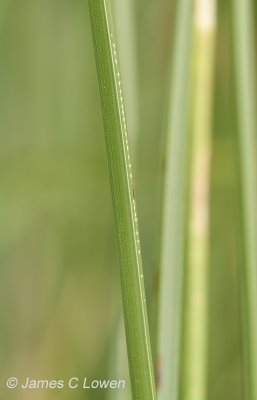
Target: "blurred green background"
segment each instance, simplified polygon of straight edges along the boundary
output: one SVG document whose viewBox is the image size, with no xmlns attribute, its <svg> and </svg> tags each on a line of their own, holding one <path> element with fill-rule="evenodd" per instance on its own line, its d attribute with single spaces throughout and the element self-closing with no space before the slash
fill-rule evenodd
<svg viewBox="0 0 257 400">
<path fill-rule="evenodd" d="M 62 379 L 73 376 L 79 376 L 98 379 L 111 378 L 110 366 L 117 323 L 121 312 L 121 299 L 105 147 L 87 2 L 83 0 L 2 0 L 0 10 L 0 208 L 0 313 L 1 319 L 0 342 L 0 390 L 7 399 L 43 399 L 106 399 L 109 391 L 22 391 L 18 389 L 6 392 L 3 383 L 8 376 Z M 210 283 L 208 400 L 243 400 L 243 387 L 238 268 L 242 262 L 238 156 L 238 142 L 235 98 L 231 10 L 233 6 L 232 0 L 220 0 L 218 10 L 218 30 L 215 69 L 215 88 L 213 130 L 213 148 L 211 190 L 211 242 Z M 156 276 L 154 271 L 158 270 L 160 237 L 162 184 L 170 59 L 177 2 L 166 0 L 137 0 L 133 5 L 135 15 L 134 34 L 134 56 L 133 66 L 136 79 L 136 90 L 133 94 L 137 106 L 128 122 L 129 129 L 137 120 L 138 134 L 133 142 L 134 168 L 149 314 L 151 320 L 151 298 L 156 295 Z"/>
</svg>

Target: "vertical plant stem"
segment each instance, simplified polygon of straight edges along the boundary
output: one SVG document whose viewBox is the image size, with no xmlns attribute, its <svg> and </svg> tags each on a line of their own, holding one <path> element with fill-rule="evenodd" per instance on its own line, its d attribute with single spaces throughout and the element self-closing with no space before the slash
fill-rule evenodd
<svg viewBox="0 0 257 400">
<path fill-rule="evenodd" d="M 133 165 L 136 165 L 137 151 L 138 121 L 139 121 L 138 114 L 139 105 L 138 102 L 138 89 L 136 47 L 136 36 L 134 0 L 112 0 L 114 15 L 114 26 L 116 34 L 121 74 L 123 86 L 124 100 L 126 112 L 126 116 L 130 142 L 131 157 Z M 123 317 L 122 310 L 119 310 L 118 320 L 115 326 L 116 331 L 114 332 L 115 340 L 112 353 L 109 355 L 112 359 L 112 370 L 113 376 L 120 376 L 129 381 L 129 372 L 127 359 L 123 356 L 126 354 L 126 343 L 123 326 Z M 131 397 L 131 390 L 128 383 L 122 392 L 109 390 L 109 396 L 110 400 L 129 400 Z M 137 176 L 134 171 L 134 180 L 136 181 Z"/>
<path fill-rule="evenodd" d="M 195 4 L 194 45 L 194 56 L 192 110 L 192 138 L 190 176 L 191 185 L 189 219 L 188 258 L 185 280 L 184 329 L 182 376 L 183 380 L 183 400 L 206 400 L 207 396 L 207 321 L 208 277 L 208 250 L 209 228 L 208 220 L 209 214 L 209 177 L 211 150 L 211 116 L 213 77 L 215 30 L 215 0 L 196 0 Z"/>
<path fill-rule="evenodd" d="M 120 64 L 123 86 L 124 98 L 126 110 L 127 121 L 130 139 L 131 153 L 133 162 L 136 159 L 137 147 L 138 123 L 139 121 L 138 108 L 139 110 L 138 93 L 137 55 L 135 15 L 134 4 L 135 6 L 134 0 L 113 0 L 114 10 L 114 19 L 116 31 Z"/>
<path fill-rule="evenodd" d="M 256 147 L 256 103 L 255 94 L 256 86 L 255 75 L 256 69 L 255 64 L 253 16 L 253 2 L 250 0 L 236 0 L 233 2 L 234 16 L 234 36 L 235 58 L 238 113 L 239 125 L 240 162 L 241 174 L 241 182 L 243 214 L 243 225 L 245 260 L 245 264 L 243 272 L 244 294 L 243 306 L 244 304 L 246 326 L 244 332 L 245 370 L 247 399 L 254 400 L 257 398 L 257 382 L 256 378 L 257 364 L 257 255 L 257 226 L 256 215 L 257 193 L 257 175 L 256 170 L 257 166 Z"/>
<path fill-rule="evenodd" d="M 169 117 L 167 137 L 167 147 L 164 194 L 163 223 L 162 231 L 160 285 L 159 321 L 158 342 L 159 383 L 158 394 L 159 400 L 177 400 L 178 396 L 180 341 L 181 308 L 182 300 L 182 273 L 184 261 L 183 255 L 184 251 L 184 238 L 186 181 L 187 145 L 188 89 L 191 46 L 193 0 L 180 0 L 178 4 L 177 21 L 175 36 L 173 63 L 171 73 L 171 93 L 169 111 Z"/>
<path fill-rule="evenodd" d="M 120 265 L 122 294 L 125 326 L 132 392 L 134 400 L 151 400 L 156 398 L 151 352 L 146 305 L 137 218 L 132 177 L 132 171 L 130 158 L 124 107 L 120 76 L 118 65 L 117 52 L 113 29 L 110 5 L 108 0 L 89 0 L 89 6 L 96 60 L 105 133 L 106 145 L 113 204 L 114 218 Z"/>
</svg>

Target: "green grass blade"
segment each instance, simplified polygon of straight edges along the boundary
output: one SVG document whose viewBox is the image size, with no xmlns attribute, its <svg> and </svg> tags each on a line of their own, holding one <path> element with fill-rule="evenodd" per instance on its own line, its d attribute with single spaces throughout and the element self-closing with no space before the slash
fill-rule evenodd
<svg viewBox="0 0 257 400">
<path fill-rule="evenodd" d="M 124 99 L 126 110 L 127 123 L 129 132 L 132 161 L 136 160 L 137 148 L 137 141 L 139 117 L 138 113 L 139 105 L 138 82 L 137 59 L 136 31 L 135 20 L 135 7 L 134 0 L 113 0 L 114 22 L 118 47 L 119 59 L 123 85 Z"/>
<path fill-rule="evenodd" d="M 124 100 L 126 112 L 127 127 L 129 134 L 130 152 L 133 165 L 135 165 L 137 156 L 138 128 L 139 115 L 138 114 L 139 107 L 138 94 L 138 85 L 136 49 L 136 35 L 134 1 L 128 0 L 111 0 L 114 18 L 114 26 L 118 48 L 119 60 L 120 67 L 123 86 Z M 113 332 L 116 348 L 114 343 L 110 356 L 113 376 L 121 376 L 129 382 L 129 371 L 127 359 L 123 356 L 126 354 L 126 341 L 123 326 L 123 315 L 122 310 L 119 310 L 118 322 L 115 326 L 117 331 Z M 128 383 L 122 392 L 118 391 L 117 392 L 109 391 L 109 396 L 110 400 L 129 400 L 131 397 L 131 389 Z M 137 178 L 135 170 L 133 176 L 135 184 Z"/>
<path fill-rule="evenodd" d="M 188 257 L 185 278 L 185 292 L 183 338 L 182 389 L 182 400 L 205 400 L 207 396 L 207 351 L 208 321 L 207 317 L 208 297 L 208 278 L 209 216 L 209 193 L 210 171 L 211 148 L 212 104 L 215 38 L 215 0 L 198 0 L 195 7 L 193 73 L 193 89 L 191 98 L 192 110 L 192 136 L 190 162 L 190 179 L 191 187 L 190 194 L 188 252 Z"/>
<path fill-rule="evenodd" d="M 160 281 L 159 329 L 158 336 L 158 355 L 160 382 L 158 390 L 158 399 L 163 400 L 176 400 L 178 396 L 180 341 L 181 307 L 182 299 L 182 272 L 183 268 L 185 208 L 187 164 L 187 149 L 188 145 L 187 126 L 188 109 L 187 111 L 190 56 L 192 29 L 192 20 L 193 0 L 179 0 L 178 9 L 171 80 L 171 94 L 169 110 L 169 121 L 167 143 L 167 152 L 165 178 L 162 238 Z"/>
<path fill-rule="evenodd" d="M 123 304 L 126 336 L 131 382 L 133 396 L 134 400 L 148 400 L 155 399 L 155 389 L 147 315 L 144 287 L 136 209 L 129 152 L 125 114 L 119 69 L 118 68 L 117 50 L 113 30 L 111 12 L 109 1 L 105 0 L 89 0 L 89 6 L 96 60 L 105 133 L 106 145 L 112 195 L 114 216 L 120 266 Z"/>
<path fill-rule="evenodd" d="M 255 76 L 256 69 L 255 64 L 255 46 L 253 40 L 254 31 L 253 24 L 253 2 L 250 0 L 235 0 L 232 4 L 234 11 L 234 36 L 236 77 L 239 129 L 240 159 L 241 176 L 243 223 L 244 245 L 245 254 L 244 279 L 244 299 L 243 303 L 246 314 L 244 319 L 247 325 L 244 332 L 244 347 L 246 364 L 245 369 L 245 373 L 247 388 L 247 398 L 252 400 L 257 398 L 257 382 L 256 378 L 257 364 L 257 256 L 257 226 L 256 215 L 257 193 L 257 178 L 256 169 L 257 165 L 256 148 L 256 106 L 255 91 L 256 87 Z"/>
</svg>

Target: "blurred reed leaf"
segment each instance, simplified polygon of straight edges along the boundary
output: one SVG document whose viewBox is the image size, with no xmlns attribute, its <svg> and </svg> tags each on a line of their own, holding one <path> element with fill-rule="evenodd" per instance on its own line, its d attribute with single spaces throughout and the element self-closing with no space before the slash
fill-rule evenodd
<svg viewBox="0 0 257 400">
<path fill-rule="evenodd" d="M 117 55 L 117 48 L 114 35 L 110 5 L 109 0 L 89 0 L 89 5 L 98 77 L 105 133 L 106 145 L 112 195 L 116 234 L 120 264 L 122 295 L 129 364 L 132 390 L 134 399 L 147 400 L 155 399 L 155 387 L 150 344 L 141 256 L 137 219 L 136 208 L 132 178 L 132 171 L 129 150 L 123 97 Z"/>
<path fill-rule="evenodd" d="M 235 62 L 239 131 L 241 182 L 241 191 L 245 258 L 245 262 L 242 268 L 242 278 L 243 288 L 241 292 L 243 293 L 243 298 L 242 302 L 244 315 L 244 341 L 243 339 L 245 358 L 245 375 L 246 389 L 245 398 L 253 400 L 257 398 L 257 382 L 256 378 L 257 364 L 257 272 L 257 223 L 256 219 L 257 183 L 257 178 L 256 169 L 257 165 L 256 150 L 256 103 L 255 94 L 256 86 L 255 75 L 256 71 L 255 60 L 255 47 L 253 39 L 254 35 L 253 18 L 253 2 L 250 0 L 237 0 L 233 3 L 234 19 L 234 40 Z"/>
<path fill-rule="evenodd" d="M 209 190 L 210 174 L 211 140 L 213 84 L 215 37 L 215 0 L 198 0 L 195 4 L 193 60 L 191 105 L 191 123 L 190 129 L 192 136 L 190 150 L 190 175 L 189 212 L 188 227 L 189 233 L 186 271 L 184 277 L 185 292 L 184 296 L 183 347 L 183 357 L 181 375 L 183 379 L 181 383 L 183 400 L 205 400 L 207 396 L 207 337 L 208 333 L 207 326 L 208 289 L 209 241 Z"/>
<path fill-rule="evenodd" d="M 188 111 L 188 95 L 189 69 L 191 54 L 192 20 L 193 0 L 180 0 L 178 6 L 176 21 L 174 51 L 172 55 L 171 81 L 168 122 L 166 163 L 165 172 L 163 218 L 161 253 L 159 322 L 158 331 L 158 372 L 159 378 L 158 399 L 163 400 L 170 399 L 174 400 L 178 398 L 178 394 L 180 346 L 180 335 L 182 296 L 182 279 L 184 260 L 183 256 L 185 235 L 184 233 L 185 215 L 187 163 L 187 157 L 188 137 L 187 133 Z"/>
</svg>

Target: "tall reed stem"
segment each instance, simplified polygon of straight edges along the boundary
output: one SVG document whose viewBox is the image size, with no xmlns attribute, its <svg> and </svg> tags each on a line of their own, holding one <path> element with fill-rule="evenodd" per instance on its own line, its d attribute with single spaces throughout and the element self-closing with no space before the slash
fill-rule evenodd
<svg viewBox="0 0 257 400">
<path fill-rule="evenodd" d="M 138 90 L 137 61 L 136 27 L 135 20 L 135 4 L 134 0 L 112 0 L 114 19 L 114 26 L 117 41 L 120 67 L 122 80 L 127 123 L 129 135 L 130 149 L 132 164 L 136 165 L 137 154 L 139 113 Z M 123 356 L 126 354 L 126 343 L 123 326 L 123 315 L 122 310 L 119 310 L 118 320 L 115 326 L 113 336 L 116 346 L 113 342 L 112 351 L 110 355 L 113 376 L 121 376 L 128 381 L 129 379 L 129 372 L 127 359 Z M 122 392 L 118 391 L 117 392 L 109 391 L 109 396 L 110 400 L 129 400 L 131 397 L 131 389 L 128 383 Z M 138 177 L 135 170 L 133 176 L 135 183 Z"/>
<path fill-rule="evenodd" d="M 207 321 L 208 277 L 208 251 L 209 229 L 208 219 L 209 215 L 209 177 L 211 150 L 211 116 L 213 77 L 215 25 L 215 0 L 196 0 L 195 5 L 194 41 L 193 78 L 192 111 L 192 137 L 190 174 L 191 187 L 189 217 L 188 260 L 185 278 L 184 331 L 182 376 L 183 380 L 183 400 L 206 400 L 207 396 Z"/>
<path fill-rule="evenodd" d="M 245 311 L 244 320 L 245 324 L 244 335 L 245 368 L 246 388 L 246 399 L 253 400 L 257 399 L 257 382 L 256 378 L 257 366 L 257 256 L 257 222 L 256 215 L 257 193 L 257 180 L 256 133 L 257 129 L 256 120 L 256 103 L 255 94 L 256 86 L 255 75 L 256 71 L 255 60 L 255 54 L 253 18 L 253 5 L 251 0 L 236 0 L 233 2 L 234 18 L 234 37 L 235 57 L 239 131 L 240 157 L 242 202 L 245 261 L 243 272 L 243 282 L 244 288 L 241 293 L 244 293 L 243 306 Z"/>
<path fill-rule="evenodd" d="M 112 22 L 110 5 L 108 0 L 89 0 L 89 6 L 99 84 L 105 133 L 106 145 L 112 195 L 116 234 L 120 264 L 122 295 L 131 384 L 134 400 L 152 400 L 156 398 L 147 315 L 139 236 L 130 157 L 124 106 L 120 75 L 118 64 L 117 51 Z"/>
<path fill-rule="evenodd" d="M 138 111 L 139 107 L 138 90 L 137 56 L 136 28 L 135 19 L 135 0 L 113 0 L 114 18 L 116 30 L 120 65 L 123 84 L 124 99 L 125 103 L 128 128 L 129 132 L 131 148 L 132 161 L 136 160 L 139 116 Z"/>
<path fill-rule="evenodd" d="M 178 4 L 177 21 L 175 31 L 174 53 L 172 56 L 171 85 L 167 139 L 166 167 L 165 172 L 163 218 L 161 254 L 160 288 L 158 345 L 159 381 L 158 396 L 159 400 L 177 400 L 178 396 L 180 345 L 180 334 L 182 295 L 182 273 L 184 261 L 184 238 L 186 183 L 186 171 L 188 139 L 187 134 L 188 98 L 189 66 L 190 65 L 193 0 L 180 0 Z"/>
</svg>

